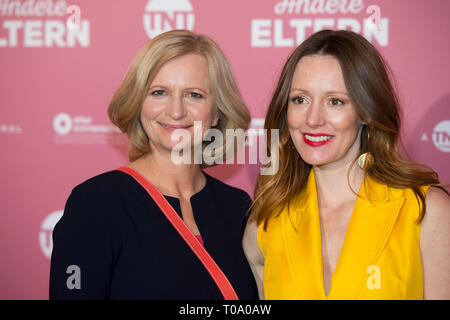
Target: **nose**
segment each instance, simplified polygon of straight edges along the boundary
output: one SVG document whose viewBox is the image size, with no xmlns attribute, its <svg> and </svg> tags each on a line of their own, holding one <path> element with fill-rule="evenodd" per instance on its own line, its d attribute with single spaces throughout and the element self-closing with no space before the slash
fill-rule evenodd
<svg viewBox="0 0 450 320">
<path fill-rule="evenodd" d="M 306 117 L 306 121 L 307 125 L 314 128 L 315 127 L 319 127 L 325 123 L 325 119 L 323 113 L 323 109 L 320 104 L 321 103 L 315 102 L 313 102 L 310 106 L 307 111 Z"/>
<path fill-rule="evenodd" d="M 173 119 L 176 120 L 182 119 L 186 114 L 186 109 L 182 95 L 181 97 L 173 96 L 168 103 L 167 107 L 166 108 L 166 114 Z"/>
</svg>

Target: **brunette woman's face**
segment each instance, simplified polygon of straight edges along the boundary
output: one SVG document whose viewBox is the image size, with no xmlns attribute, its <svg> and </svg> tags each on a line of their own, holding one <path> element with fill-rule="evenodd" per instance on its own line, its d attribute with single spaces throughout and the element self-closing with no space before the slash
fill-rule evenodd
<svg viewBox="0 0 450 320">
<path fill-rule="evenodd" d="M 333 56 L 324 56 L 315 55 L 302 57 L 296 66 L 290 91 L 287 113 L 287 121 L 290 135 L 295 146 L 300 155 L 305 162 L 314 166 L 347 164 L 355 159 L 359 151 L 361 122 L 357 114 L 348 94 L 339 62 Z"/>
</svg>

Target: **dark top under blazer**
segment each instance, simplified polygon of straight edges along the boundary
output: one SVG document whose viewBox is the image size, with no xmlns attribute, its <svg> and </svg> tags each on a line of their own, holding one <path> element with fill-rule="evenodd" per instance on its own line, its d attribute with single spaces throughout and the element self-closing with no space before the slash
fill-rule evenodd
<svg viewBox="0 0 450 320">
<path fill-rule="evenodd" d="M 224 299 L 215 283 L 201 262 L 173 227 L 148 194 L 134 178 L 120 171 L 110 171 L 90 179 L 74 188 L 68 199 L 63 216 L 53 230 L 53 250 L 51 260 L 50 283 L 50 299 Z M 240 299 L 258 299 L 255 281 L 242 249 L 241 241 L 246 220 L 245 213 L 252 201 L 246 192 L 227 185 L 206 174 L 206 186 L 190 198 L 195 220 L 203 240 L 205 248 L 228 278 Z M 67 281 L 74 284 L 75 272 L 67 268 L 72 265 L 78 266 L 80 271 L 81 288 L 68 289 Z M 181 217 L 179 198 L 165 197 Z"/>
</svg>

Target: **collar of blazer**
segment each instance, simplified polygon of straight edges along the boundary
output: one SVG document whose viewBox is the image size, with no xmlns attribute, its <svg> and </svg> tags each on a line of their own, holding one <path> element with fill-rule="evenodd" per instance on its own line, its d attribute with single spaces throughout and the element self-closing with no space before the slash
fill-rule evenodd
<svg viewBox="0 0 450 320">
<path fill-rule="evenodd" d="M 401 207 L 404 201 L 401 190 L 390 188 L 383 184 L 377 182 L 366 175 L 360 188 L 348 226 L 338 261 L 331 279 L 331 284 L 328 296 L 326 296 L 324 288 L 320 225 L 314 171 L 311 169 L 307 184 L 299 196 L 292 200 L 289 214 L 283 214 L 281 218 L 287 220 L 282 223 L 284 242 L 290 271 L 296 287 L 302 297 L 306 299 L 355 299 L 361 289 L 365 284 L 369 275 L 367 270 L 369 266 L 375 265 L 388 240 L 397 219 Z"/>
</svg>

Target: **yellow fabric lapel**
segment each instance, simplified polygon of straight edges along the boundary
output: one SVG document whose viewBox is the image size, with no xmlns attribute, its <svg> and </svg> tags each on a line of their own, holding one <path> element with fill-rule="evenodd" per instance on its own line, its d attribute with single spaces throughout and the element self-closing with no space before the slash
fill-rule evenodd
<svg viewBox="0 0 450 320">
<path fill-rule="evenodd" d="M 376 265 L 377 260 L 386 244 L 396 220 L 403 201 L 403 197 L 393 198 L 387 186 L 381 184 L 366 176 L 358 194 L 335 271 L 331 280 L 331 285 L 328 297 L 325 295 L 324 286 L 320 226 L 315 179 L 312 169 L 306 185 L 301 194 L 291 201 L 289 214 L 283 214 L 282 228 L 285 247 L 287 254 L 290 273 L 300 296 L 305 299 L 355 299 L 366 281 L 368 275 L 367 268 L 371 265 Z"/>
<path fill-rule="evenodd" d="M 300 295 L 304 299 L 324 299 L 322 263 L 319 218 L 318 213 L 316 188 L 313 171 L 311 171 L 306 186 L 300 194 L 291 201 L 289 214 L 283 214 L 283 222 L 282 220 L 284 242 L 287 254 L 290 272 L 293 280 Z"/>
<path fill-rule="evenodd" d="M 367 270 L 369 266 L 376 265 L 378 259 L 388 240 L 396 221 L 401 207 L 404 201 L 404 197 L 399 197 L 395 198 L 386 185 L 377 182 L 366 175 L 365 179 L 361 186 L 346 233 L 338 262 L 334 273 L 328 298 L 331 299 L 356 299 L 359 292 L 366 283 L 369 274 Z"/>
</svg>

